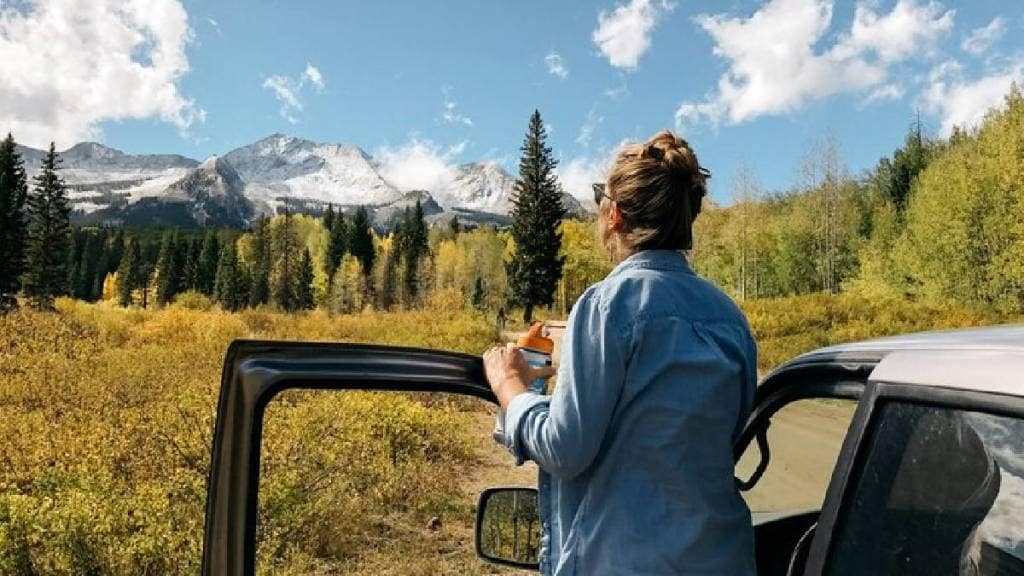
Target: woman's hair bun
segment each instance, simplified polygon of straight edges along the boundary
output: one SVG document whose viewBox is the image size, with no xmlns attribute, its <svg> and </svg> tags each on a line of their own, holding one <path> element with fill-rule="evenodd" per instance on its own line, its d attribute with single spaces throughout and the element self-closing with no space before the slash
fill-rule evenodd
<svg viewBox="0 0 1024 576">
<path fill-rule="evenodd" d="M 695 154 L 687 141 L 668 130 L 662 130 L 646 142 L 629 145 L 621 151 L 609 176 L 608 187 L 631 229 L 630 242 L 638 249 L 654 248 L 689 249 L 692 244 L 692 223 L 700 211 L 709 173 L 700 166 Z"/>
</svg>

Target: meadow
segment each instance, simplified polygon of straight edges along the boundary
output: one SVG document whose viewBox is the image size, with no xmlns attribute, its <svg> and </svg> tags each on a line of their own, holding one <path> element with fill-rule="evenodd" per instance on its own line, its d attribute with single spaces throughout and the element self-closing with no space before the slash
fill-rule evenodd
<svg viewBox="0 0 1024 576">
<path fill-rule="evenodd" d="M 498 339 L 491 318 L 467 308 L 459 293 L 439 291 L 422 310 L 332 315 L 320 310 L 287 315 L 263 308 L 227 313 L 200 298 L 184 299 L 160 310 L 142 310 L 59 299 L 56 314 L 22 310 L 0 318 L 0 476 L 0 573 L 16 575 L 87 574 L 195 574 L 199 571 L 207 464 L 222 360 L 228 344 L 237 338 L 368 342 L 428 347 L 480 353 Z M 399 394 L 307 393 L 283 394 L 268 410 L 263 447 L 258 558 L 260 573 L 287 574 L 492 574 L 497 570 L 472 557 L 472 496 L 462 485 L 469 472 L 486 460 L 479 422 L 488 409 L 483 403 Z M 759 341 L 762 372 L 793 355 L 822 345 L 892 333 L 993 323 L 1001 319 L 992 314 L 957 306 L 839 296 L 812 295 L 743 303 Z"/>
</svg>

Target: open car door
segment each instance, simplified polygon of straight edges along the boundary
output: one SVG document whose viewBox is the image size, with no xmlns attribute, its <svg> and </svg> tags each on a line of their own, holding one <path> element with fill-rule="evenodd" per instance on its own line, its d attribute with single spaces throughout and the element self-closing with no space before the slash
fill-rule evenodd
<svg viewBox="0 0 1024 576">
<path fill-rule="evenodd" d="M 482 361 L 478 356 L 421 349 L 349 344 L 236 341 L 230 346 L 225 359 L 213 440 L 207 492 L 202 569 L 203 576 L 251 576 L 255 573 L 260 449 L 264 411 L 269 401 L 278 393 L 290 389 L 446 392 L 496 401 L 484 377 Z"/>
</svg>

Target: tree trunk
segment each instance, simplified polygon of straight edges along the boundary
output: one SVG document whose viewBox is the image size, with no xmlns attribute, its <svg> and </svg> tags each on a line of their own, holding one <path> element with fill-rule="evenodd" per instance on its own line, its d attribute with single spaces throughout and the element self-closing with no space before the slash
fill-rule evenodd
<svg viewBox="0 0 1024 576">
<path fill-rule="evenodd" d="M 523 320 L 525 325 L 529 327 L 532 323 L 533 315 L 533 304 L 527 304 L 524 309 Z"/>
</svg>

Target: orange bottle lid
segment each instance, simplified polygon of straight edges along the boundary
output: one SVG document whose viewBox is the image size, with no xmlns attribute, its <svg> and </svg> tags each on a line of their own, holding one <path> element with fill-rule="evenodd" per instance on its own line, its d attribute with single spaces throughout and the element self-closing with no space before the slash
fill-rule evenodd
<svg viewBox="0 0 1024 576">
<path fill-rule="evenodd" d="M 554 348 L 554 341 L 544 336 L 544 331 L 545 325 L 541 322 L 535 322 L 526 334 L 520 337 L 517 342 L 517 346 L 524 348 L 528 348 L 551 354 Z"/>
</svg>

